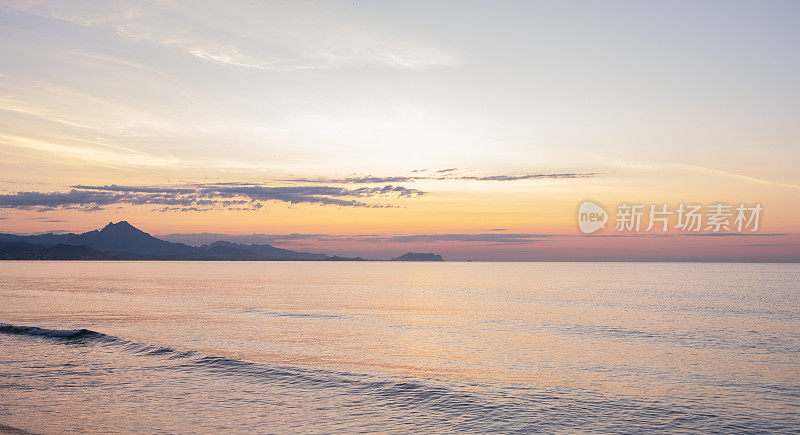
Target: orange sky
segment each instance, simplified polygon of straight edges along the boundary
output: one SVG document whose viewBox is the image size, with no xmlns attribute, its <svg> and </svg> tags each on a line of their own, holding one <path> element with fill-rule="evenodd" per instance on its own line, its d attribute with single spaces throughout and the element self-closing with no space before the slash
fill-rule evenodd
<svg viewBox="0 0 800 435">
<path fill-rule="evenodd" d="M 151 8 L 112 3 L 55 3 L 8 0 L 0 8 L 0 101 L 0 233 L 84 232 L 123 219 L 154 235 L 214 233 L 236 236 L 260 234 L 249 239 L 301 250 L 385 258 L 409 251 L 436 251 L 452 259 L 513 260 L 660 259 L 788 261 L 800 259 L 800 185 L 796 168 L 800 160 L 796 74 L 799 35 L 794 5 L 733 5 L 723 12 L 707 6 L 621 6 L 521 4 L 506 9 L 484 4 L 457 15 L 441 4 L 407 2 L 396 6 L 326 2 L 307 7 L 293 3 L 238 3 L 221 15 L 212 6 L 176 3 Z M 704 236 L 634 237 L 614 231 L 614 211 L 619 204 L 763 204 L 759 232 L 740 236 Z M 584 236 L 576 226 L 576 207 L 587 199 L 602 205 L 613 218 L 602 232 Z M 197 242 L 190 236 L 171 236 L 174 240 Z"/>
</svg>

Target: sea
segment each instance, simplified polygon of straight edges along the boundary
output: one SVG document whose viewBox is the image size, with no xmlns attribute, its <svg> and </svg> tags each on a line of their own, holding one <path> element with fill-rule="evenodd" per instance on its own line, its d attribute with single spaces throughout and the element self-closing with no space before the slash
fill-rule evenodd
<svg viewBox="0 0 800 435">
<path fill-rule="evenodd" d="M 347 432 L 434 433 L 537 432 L 636 433 L 800 433 L 800 264 L 634 263 L 326 262 L 119 262 L 4 261 L 0 263 L 0 432 L 35 433 L 333 433 Z"/>
</svg>

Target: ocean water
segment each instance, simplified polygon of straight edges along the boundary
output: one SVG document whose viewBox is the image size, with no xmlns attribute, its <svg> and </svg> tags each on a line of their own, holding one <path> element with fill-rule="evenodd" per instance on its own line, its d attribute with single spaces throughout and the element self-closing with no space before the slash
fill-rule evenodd
<svg viewBox="0 0 800 435">
<path fill-rule="evenodd" d="M 0 262 L 0 424 L 37 433 L 89 432 L 331 432 L 354 431 L 487 432 L 800 432 L 800 264 L 556 263 L 104 262 Z"/>
</svg>

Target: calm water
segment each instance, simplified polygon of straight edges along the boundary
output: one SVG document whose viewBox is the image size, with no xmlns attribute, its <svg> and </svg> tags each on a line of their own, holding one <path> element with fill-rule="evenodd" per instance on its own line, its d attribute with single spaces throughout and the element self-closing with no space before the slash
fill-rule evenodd
<svg viewBox="0 0 800 435">
<path fill-rule="evenodd" d="M 639 432 L 645 431 L 800 432 L 800 265 L 738 264 L 442 263 L 196 262 L 0 262 L 0 424 L 42 433 L 71 431 L 120 432 L 255 431 L 259 432 L 406 431 L 538 431 Z"/>
</svg>

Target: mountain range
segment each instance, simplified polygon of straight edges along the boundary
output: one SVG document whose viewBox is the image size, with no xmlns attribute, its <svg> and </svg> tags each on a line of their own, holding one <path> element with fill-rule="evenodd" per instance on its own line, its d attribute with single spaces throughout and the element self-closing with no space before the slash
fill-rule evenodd
<svg viewBox="0 0 800 435">
<path fill-rule="evenodd" d="M 17 235 L 0 233 L 0 260 L 197 260 L 238 261 L 365 261 L 360 257 L 348 257 L 330 256 L 320 253 L 308 253 L 279 248 L 266 244 L 241 244 L 224 241 L 219 241 L 197 247 L 162 240 L 138 229 L 126 221 L 110 223 L 103 228 L 79 234 L 71 233 L 63 234 Z M 394 260 L 431 261 L 442 261 L 440 256 L 436 259 L 432 258 L 433 254 L 421 254 L 409 253 Z"/>
</svg>

